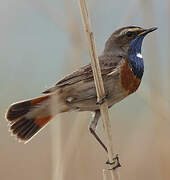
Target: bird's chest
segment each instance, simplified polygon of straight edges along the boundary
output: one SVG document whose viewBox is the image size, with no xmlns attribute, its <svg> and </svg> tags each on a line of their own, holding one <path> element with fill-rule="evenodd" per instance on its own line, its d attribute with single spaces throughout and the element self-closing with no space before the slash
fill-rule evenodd
<svg viewBox="0 0 170 180">
<path fill-rule="evenodd" d="M 121 74 L 120 72 L 121 76 L 120 78 L 121 80 L 121 85 L 124 90 L 127 91 L 127 94 L 130 94 L 136 91 L 138 88 L 140 84 L 141 80 L 135 76 L 133 71 L 131 69 L 127 61 L 123 61 L 125 62 L 122 65 L 121 70 Z"/>
</svg>

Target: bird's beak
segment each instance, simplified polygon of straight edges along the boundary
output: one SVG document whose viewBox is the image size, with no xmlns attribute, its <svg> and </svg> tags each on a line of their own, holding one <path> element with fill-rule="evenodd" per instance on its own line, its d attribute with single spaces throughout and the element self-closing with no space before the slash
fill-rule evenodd
<svg viewBox="0 0 170 180">
<path fill-rule="evenodd" d="M 153 27 L 153 28 L 146 29 L 144 30 L 140 33 L 139 34 L 138 36 L 144 36 L 151 32 L 152 32 L 158 29 L 157 27 Z"/>
</svg>

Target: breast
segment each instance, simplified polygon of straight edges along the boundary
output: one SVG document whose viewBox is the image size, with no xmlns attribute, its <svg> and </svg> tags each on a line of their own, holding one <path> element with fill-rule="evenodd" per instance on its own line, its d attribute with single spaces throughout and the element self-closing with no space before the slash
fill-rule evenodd
<svg viewBox="0 0 170 180">
<path fill-rule="evenodd" d="M 122 67 L 121 68 L 121 85 L 123 89 L 126 89 L 124 90 L 128 92 L 127 93 L 128 95 L 136 91 L 138 88 L 140 84 L 141 80 L 135 76 L 135 75 L 131 69 L 127 61 L 125 60 L 123 63 Z"/>
</svg>

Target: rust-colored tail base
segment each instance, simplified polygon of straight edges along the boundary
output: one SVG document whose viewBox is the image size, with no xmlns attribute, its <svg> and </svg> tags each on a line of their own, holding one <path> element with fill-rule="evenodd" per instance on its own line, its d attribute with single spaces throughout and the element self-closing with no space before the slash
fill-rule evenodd
<svg viewBox="0 0 170 180">
<path fill-rule="evenodd" d="M 44 96 L 30 100 L 25 101 L 16 103 L 10 106 L 10 107 L 7 113 L 6 112 L 6 117 L 10 122 L 10 129 L 12 133 L 13 134 L 17 136 L 17 138 L 23 141 L 27 141 L 31 139 L 36 133 L 50 121 L 52 117 L 50 114 L 50 110 L 49 109 L 50 107 L 48 102 L 50 98 L 50 96 Z M 44 113 L 39 113 L 42 111 Z"/>
</svg>

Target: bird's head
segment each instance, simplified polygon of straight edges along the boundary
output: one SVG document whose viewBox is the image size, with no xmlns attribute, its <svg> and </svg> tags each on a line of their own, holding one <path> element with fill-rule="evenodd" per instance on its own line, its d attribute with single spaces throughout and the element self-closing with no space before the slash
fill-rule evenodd
<svg viewBox="0 0 170 180">
<path fill-rule="evenodd" d="M 156 27 L 147 29 L 144 29 L 140 27 L 134 26 L 127 26 L 129 27 L 124 27 L 115 31 L 107 41 L 106 43 L 104 52 L 110 52 L 115 54 L 116 55 L 127 55 L 131 50 L 132 52 L 134 51 L 137 53 L 141 53 L 141 48 L 144 37 L 149 33 L 156 30 L 157 29 Z"/>
</svg>

